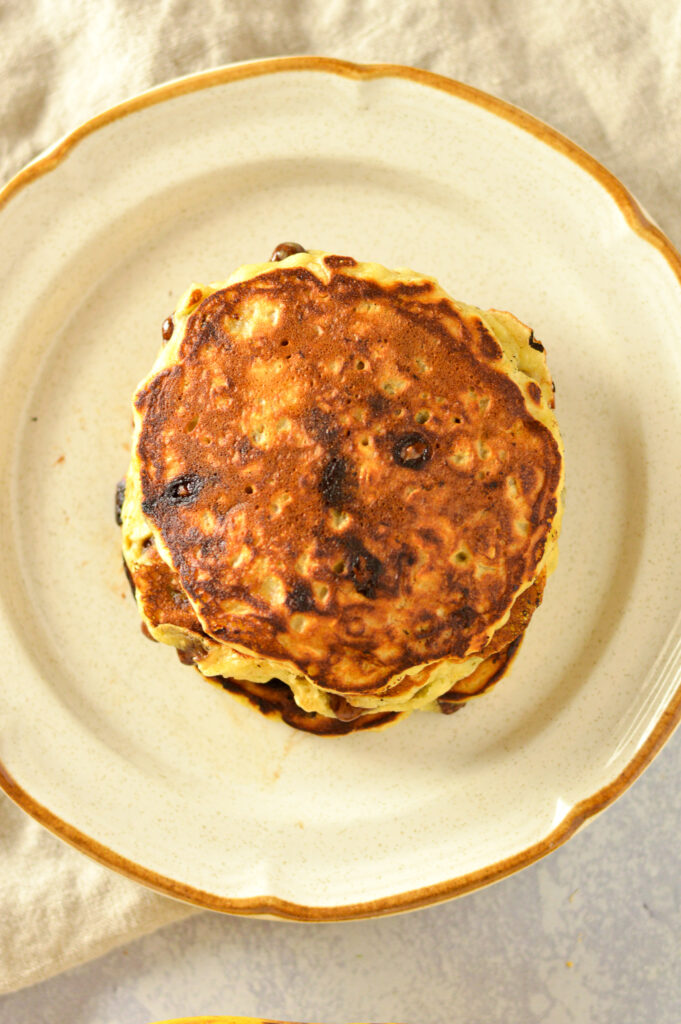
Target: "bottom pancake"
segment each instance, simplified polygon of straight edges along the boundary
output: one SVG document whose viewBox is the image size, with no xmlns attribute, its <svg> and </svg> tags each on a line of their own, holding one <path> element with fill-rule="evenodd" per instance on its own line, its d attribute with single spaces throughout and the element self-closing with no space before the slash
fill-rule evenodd
<svg viewBox="0 0 681 1024">
<path fill-rule="evenodd" d="M 217 676 L 209 679 L 237 697 L 244 699 L 247 703 L 268 717 L 278 718 L 293 728 L 318 735 L 345 735 L 351 732 L 386 726 L 404 715 L 396 712 L 385 712 L 361 714 L 349 721 L 328 717 L 315 712 L 306 712 L 297 705 L 290 689 L 285 683 L 275 679 L 265 683 L 260 683 Z"/>
<path fill-rule="evenodd" d="M 216 676 L 207 678 L 268 717 L 278 718 L 293 728 L 321 736 L 344 735 L 354 732 L 385 727 L 403 717 L 410 712 L 374 712 L 364 713 L 348 704 L 342 697 L 338 697 L 333 710 L 338 717 L 334 718 L 301 709 L 295 701 L 291 690 L 282 680 L 274 679 L 266 683 Z M 463 708 L 467 701 L 486 692 L 500 680 L 512 663 L 523 637 L 523 633 L 503 650 L 494 653 L 479 665 L 471 675 L 459 681 L 455 687 L 436 700 L 436 707 L 447 716 Z M 190 661 L 181 650 L 177 655 L 184 664 Z"/>
</svg>

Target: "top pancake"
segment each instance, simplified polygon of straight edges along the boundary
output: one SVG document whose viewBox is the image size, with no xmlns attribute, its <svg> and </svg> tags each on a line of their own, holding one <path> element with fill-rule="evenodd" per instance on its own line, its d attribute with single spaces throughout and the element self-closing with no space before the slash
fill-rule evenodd
<svg viewBox="0 0 681 1024">
<path fill-rule="evenodd" d="M 205 631 L 221 643 L 292 666 L 316 684 L 339 693 L 387 693 L 404 672 L 444 658 L 462 660 L 481 651 L 506 620 L 518 594 L 536 580 L 556 531 L 562 476 L 561 444 L 553 416 L 551 384 L 541 346 L 515 318 L 456 304 L 430 279 L 322 253 L 303 253 L 281 263 L 242 269 L 226 287 L 194 288 L 177 316 L 174 335 L 135 397 L 136 431 L 133 459 L 144 515 L 152 525 L 161 556 L 172 566 Z"/>
</svg>

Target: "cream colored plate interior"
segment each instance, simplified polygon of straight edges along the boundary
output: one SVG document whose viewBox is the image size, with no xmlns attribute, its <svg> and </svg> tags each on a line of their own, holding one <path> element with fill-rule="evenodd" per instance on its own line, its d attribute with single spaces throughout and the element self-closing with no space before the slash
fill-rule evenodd
<svg viewBox="0 0 681 1024">
<path fill-rule="evenodd" d="M 668 733 L 678 712 L 678 611 L 681 606 L 681 445 L 681 287 L 661 249 L 635 230 L 602 180 L 499 104 L 409 73 L 374 74 L 315 60 L 232 69 L 157 93 L 90 127 L 47 173 L 28 172 L 0 212 L 2 489 L 0 748 L 6 787 L 29 810 L 92 853 L 154 885 L 216 907 L 317 917 L 379 912 L 437 899 L 496 877 L 540 855 L 596 809 L 636 772 Z M 567 501 L 559 565 L 509 678 L 490 695 L 454 717 L 418 714 L 385 731 L 324 740 L 266 720 L 178 663 L 172 651 L 145 641 L 123 575 L 113 508 L 114 485 L 126 469 L 131 392 L 156 355 L 163 319 L 189 281 L 222 279 L 241 263 L 263 260 L 282 239 L 431 273 L 457 298 L 512 311 L 532 326 L 547 347 L 567 455 Z"/>
</svg>

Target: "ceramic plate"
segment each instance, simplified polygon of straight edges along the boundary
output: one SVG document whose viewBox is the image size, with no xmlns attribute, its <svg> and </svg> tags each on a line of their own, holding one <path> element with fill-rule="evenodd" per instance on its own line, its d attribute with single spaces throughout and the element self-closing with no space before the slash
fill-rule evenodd
<svg viewBox="0 0 681 1024">
<path fill-rule="evenodd" d="M 165 85 L 95 118 L 34 163 L 5 188 L 0 212 L 2 480 L 0 751 L 3 787 L 48 828 L 105 863 L 169 894 L 216 909 L 316 920 L 375 915 L 434 902 L 498 879 L 550 851 L 627 786 L 670 735 L 680 713 L 681 503 L 681 294 L 679 257 L 619 183 L 575 145 L 515 108 L 457 83 L 412 69 L 352 65 L 316 58 L 292 58 L 230 67 Z M 320 740 L 264 718 L 179 664 L 172 650 L 145 641 L 123 575 L 113 505 L 114 486 L 127 467 L 131 392 L 156 355 L 162 321 L 190 281 L 222 279 L 241 263 L 259 261 L 283 240 L 431 273 L 458 299 L 514 311 L 544 341 L 557 386 L 557 409 L 566 445 L 567 497 L 560 562 L 510 676 L 495 691 L 454 717 L 418 714 L 384 731 Z"/>
</svg>

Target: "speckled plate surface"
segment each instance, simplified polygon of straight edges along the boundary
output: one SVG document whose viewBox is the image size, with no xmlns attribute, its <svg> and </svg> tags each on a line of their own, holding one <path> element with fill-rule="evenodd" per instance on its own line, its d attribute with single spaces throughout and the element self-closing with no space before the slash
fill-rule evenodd
<svg viewBox="0 0 681 1024">
<path fill-rule="evenodd" d="M 625 789 L 670 735 L 680 714 L 681 503 L 681 294 L 679 258 L 617 180 L 574 145 L 519 110 L 459 84 L 410 69 L 354 66 L 317 58 L 294 58 L 226 68 L 163 86 L 90 121 L 15 178 L 0 196 L 2 447 L 0 634 L 4 659 L 0 692 L 0 780 L 7 793 L 46 826 L 103 862 L 163 891 L 216 909 L 317 920 L 385 914 L 443 899 L 502 877 L 548 852 Z M 156 354 L 162 320 L 189 281 L 225 278 L 240 263 L 262 260 L 282 239 L 433 274 L 457 299 L 514 311 L 547 346 L 567 458 L 567 503 L 559 564 L 510 676 L 494 692 L 454 717 L 418 714 L 385 731 L 325 741 L 267 721 L 179 664 L 171 651 L 146 642 L 124 580 L 112 507 L 114 485 L 127 466 L 130 394 Z"/>
</svg>

